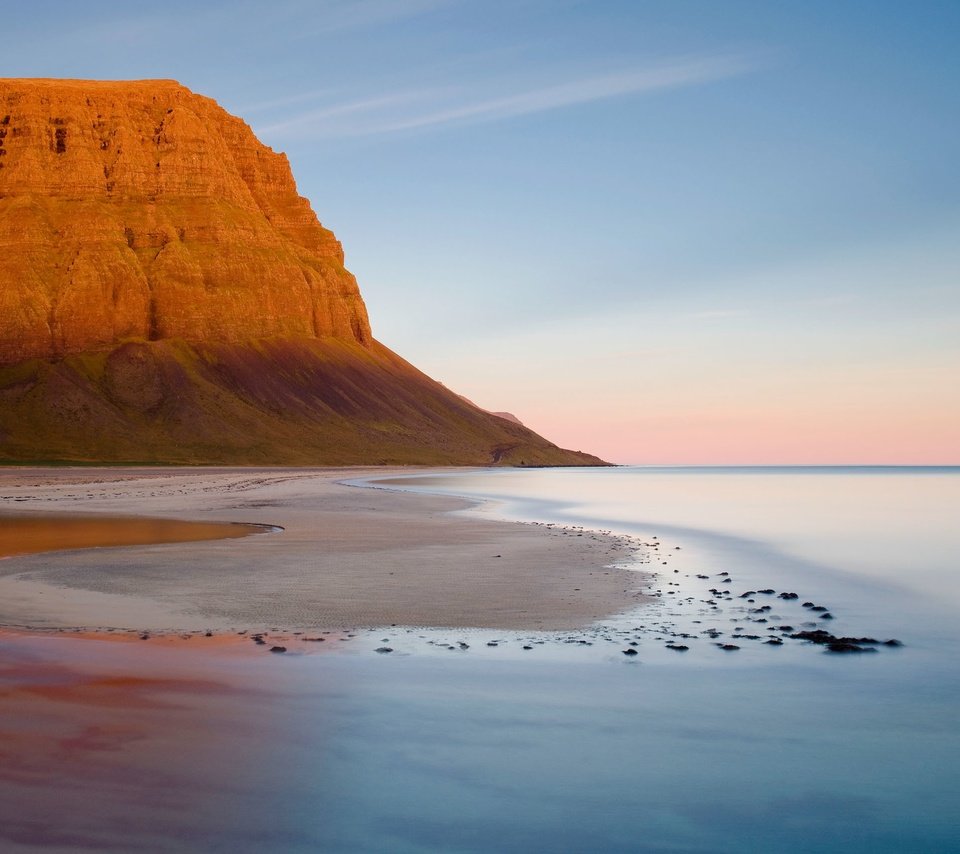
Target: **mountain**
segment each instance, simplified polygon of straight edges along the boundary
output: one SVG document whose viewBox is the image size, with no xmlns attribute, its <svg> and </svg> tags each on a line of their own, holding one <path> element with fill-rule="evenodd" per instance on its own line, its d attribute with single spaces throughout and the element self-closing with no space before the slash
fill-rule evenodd
<svg viewBox="0 0 960 854">
<path fill-rule="evenodd" d="M 342 246 L 298 193 L 287 158 L 259 142 L 245 122 L 174 81 L 0 80 L 0 461 L 72 461 L 330 465 L 377 463 L 560 465 L 602 465 L 595 456 L 560 449 L 528 429 L 475 407 L 420 372 L 374 339 L 356 280 L 345 268 Z"/>
</svg>

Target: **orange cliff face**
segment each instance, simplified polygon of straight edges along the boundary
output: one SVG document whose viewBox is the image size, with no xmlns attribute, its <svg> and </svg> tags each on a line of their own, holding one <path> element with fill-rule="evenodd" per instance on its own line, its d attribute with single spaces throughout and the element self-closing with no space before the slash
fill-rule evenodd
<svg viewBox="0 0 960 854">
<path fill-rule="evenodd" d="M 307 200 L 298 195 L 287 158 L 259 142 L 245 122 L 173 81 L 120 82 L 0 79 L 0 364 L 107 349 L 124 338 L 236 343 L 264 337 L 333 338 L 369 346 L 371 338 L 367 314 L 354 277 L 344 268 L 341 244 L 317 219 Z"/>
<path fill-rule="evenodd" d="M 259 142 L 244 122 L 173 81 L 101 82 L 66 80 L 0 80 L 0 463 L 119 462 L 252 465 L 456 464 L 485 465 L 601 465 L 590 455 L 561 449 L 523 426 L 479 409 L 414 368 L 371 337 L 366 309 L 353 276 L 344 269 L 342 247 L 298 194 L 287 160 Z"/>
</svg>

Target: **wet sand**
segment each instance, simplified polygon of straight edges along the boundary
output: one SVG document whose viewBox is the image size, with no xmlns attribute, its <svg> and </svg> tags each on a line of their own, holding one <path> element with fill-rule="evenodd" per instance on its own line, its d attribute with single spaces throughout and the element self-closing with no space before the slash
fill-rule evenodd
<svg viewBox="0 0 960 854">
<path fill-rule="evenodd" d="M 115 516 L 46 514 L 33 516 L 17 514 L 0 515 L 0 559 L 27 554 L 88 548 L 96 548 L 135 545 L 148 545 L 172 542 L 188 542 L 240 537 L 264 532 L 264 527 L 238 524 L 211 523 L 125 516 Z"/>
<path fill-rule="evenodd" d="M 188 650 L 157 643 L 129 647 L 94 639 L 0 631 L 0 848 L 5 852 L 148 851 L 242 850 L 257 834 L 271 787 L 278 785 L 277 770 L 269 766 L 270 744 L 278 740 L 283 719 L 281 684 L 266 658 L 241 654 L 234 644 L 225 646 L 216 637 Z"/>
<path fill-rule="evenodd" d="M 0 625 L 47 629 L 126 629 L 155 632 L 302 630 L 404 625 L 525 629 L 568 629 L 582 627 L 642 603 L 647 575 L 609 565 L 627 560 L 637 546 L 622 538 L 558 528 L 486 520 L 450 513 L 471 505 L 458 499 L 349 487 L 336 482 L 347 477 L 400 474 L 411 470 L 303 469 L 83 469 L 14 469 L 0 471 L 0 513 L 5 518 L 76 513 L 92 516 L 128 515 L 209 523 L 238 523 L 279 526 L 283 531 L 231 539 L 85 549 L 18 556 L 0 561 Z"/>
</svg>

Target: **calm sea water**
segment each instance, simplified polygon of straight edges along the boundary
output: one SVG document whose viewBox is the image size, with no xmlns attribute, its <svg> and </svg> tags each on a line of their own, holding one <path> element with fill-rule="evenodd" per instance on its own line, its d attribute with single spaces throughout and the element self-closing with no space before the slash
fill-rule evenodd
<svg viewBox="0 0 960 854">
<path fill-rule="evenodd" d="M 849 616 L 928 637 L 942 630 L 945 640 L 957 637 L 955 615 L 960 606 L 960 467 L 759 467 L 755 468 L 627 467 L 602 469 L 494 470 L 464 475 L 457 473 L 390 480 L 391 486 L 484 499 L 489 502 L 470 512 L 528 521 L 546 521 L 611 530 L 684 547 L 683 570 L 732 570 L 745 586 L 795 587 L 806 595 L 826 596 Z"/>
<path fill-rule="evenodd" d="M 657 571 L 658 602 L 585 633 L 550 636 L 395 628 L 357 634 L 316 655 L 220 660 L 191 653 L 192 679 L 206 691 L 159 684 L 152 689 L 176 717 L 175 732 L 164 732 L 161 759 L 141 755 L 151 743 L 156 705 L 126 711 L 122 721 L 140 740 L 108 739 L 95 764 L 79 763 L 55 812 L 59 834 L 97 850 L 410 852 L 944 852 L 960 850 L 960 633 L 955 613 L 960 602 L 960 469 L 610 469 L 501 471 L 405 478 L 403 488 L 493 499 L 472 512 L 613 530 L 660 542 L 657 559 L 638 568 Z M 723 652 L 704 631 L 766 637 L 772 616 L 796 624 L 813 616 L 798 603 L 769 598 L 772 610 L 759 617 L 738 596 L 721 602 L 705 589 L 720 584 L 728 571 L 734 593 L 763 586 L 792 591 L 831 608 L 831 632 L 900 638 L 905 647 L 841 656 L 793 641 L 780 647 L 742 639 L 736 652 Z M 19 661 L 122 671 L 117 645 L 50 639 L 46 645 L 0 649 L 12 679 L 23 678 Z M 10 778 L 0 769 L 0 803 L 19 824 L 21 850 L 30 850 L 38 798 L 46 784 L 42 773 Z M 667 650 L 668 631 L 690 633 L 687 653 Z M 638 656 L 623 656 L 624 638 L 638 627 Z M 372 653 L 386 638 L 394 654 Z M 463 639 L 470 650 L 447 649 Z M 104 766 L 100 777 L 82 770 Z"/>
</svg>

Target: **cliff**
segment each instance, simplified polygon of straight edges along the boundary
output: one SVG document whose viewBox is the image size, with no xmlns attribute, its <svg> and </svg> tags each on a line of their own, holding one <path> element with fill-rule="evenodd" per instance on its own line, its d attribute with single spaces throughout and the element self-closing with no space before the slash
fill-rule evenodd
<svg viewBox="0 0 960 854">
<path fill-rule="evenodd" d="M 0 363 L 83 352 L 127 338 L 238 341 L 277 335 L 332 336 L 367 342 L 371 334 L 355 278 L 344 269 L 341 244 L 318 221 L 306 200 L 298 195 L 286 158 L 258 142 L 248 126 L 212 102 L 169 80 L 122 83 L 0 80 Z"/>
<path fill-rule="evenodd" d="M 597 458 L 562 451 L 530 431 L 469 406 L 373 340 L 357 280 L 345 269 L 342 246 L 298 193 L 287 158 L 259 142 L 245 122 L 173 81 L 0 80 L 0 460 L 69 459 L 192 462 L 360 463 L 367 462 L 594 464 Z"/>
</svg>

